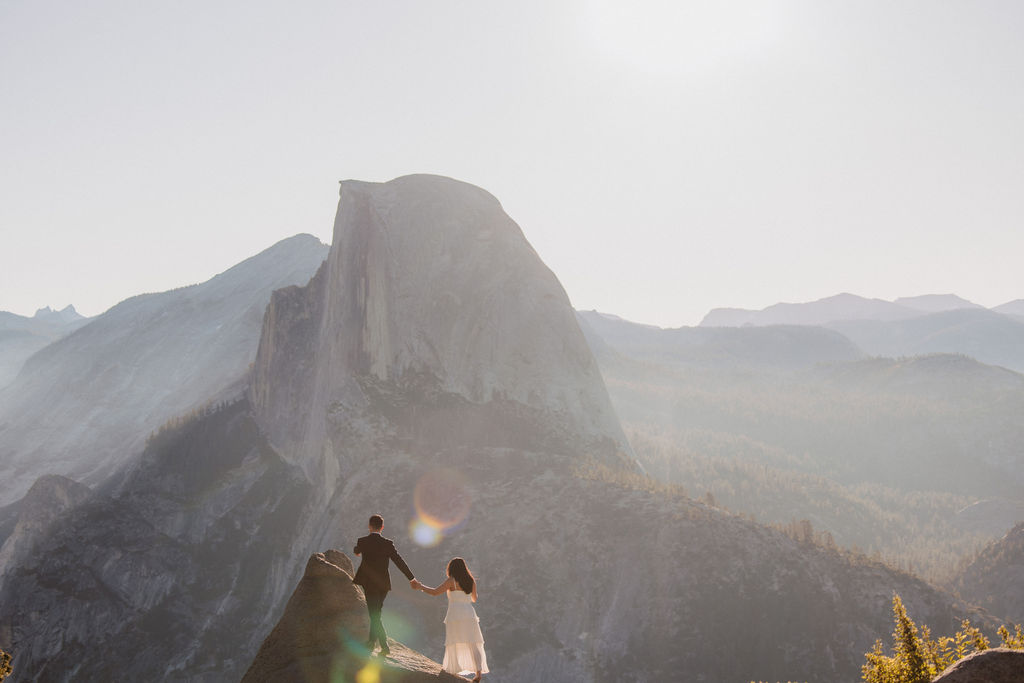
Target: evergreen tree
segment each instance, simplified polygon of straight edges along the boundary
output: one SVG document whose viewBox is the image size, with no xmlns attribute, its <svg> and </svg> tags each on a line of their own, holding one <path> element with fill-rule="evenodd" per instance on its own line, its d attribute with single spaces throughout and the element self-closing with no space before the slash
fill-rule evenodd
<svg viewBox="0 0 1024 683">
<path fill-rule="evenodd" d="M 881 640 L 877 640 L 871 652 L 866 653 L 867 662 L 861 667 L 864 683 L 927 683 L 955 662 L 972 653 L 987 650 L 990 646 L 988 639 L 966 619 L 962 621 L 960 630 L 954 635 L 933 639 L 927 626 L 922 626 L 919 635 L 917 626 L 909 616 L 899 596 L 894 593 L 893 610 L 895 625 L 893 636 L 893 656 L 886 656 Z M 1024 630 L 1017 624 L 1013 633 L 1004 625 L 998 631 L 1003 647 L 1024 650 Z"/>
</svg>

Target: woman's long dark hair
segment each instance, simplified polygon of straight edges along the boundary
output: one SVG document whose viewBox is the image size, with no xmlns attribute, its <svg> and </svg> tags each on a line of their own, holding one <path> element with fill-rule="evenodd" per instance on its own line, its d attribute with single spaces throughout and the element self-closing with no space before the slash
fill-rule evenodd
<svg viewBox="0 0 1024 683">
<path fill-rule="evenodd" d="M 467 594 L 471 594 L 475 585 L 475 580 L 462 557 L 455 557 L 449 562 L 446 572 L 449 577 L 454 578 L 460 589 Z"/>
</svg>

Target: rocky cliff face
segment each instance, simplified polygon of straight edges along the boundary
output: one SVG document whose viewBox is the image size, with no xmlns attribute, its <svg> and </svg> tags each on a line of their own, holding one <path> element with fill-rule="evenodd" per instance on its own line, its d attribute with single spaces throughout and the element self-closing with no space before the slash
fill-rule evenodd
<svg viewBox="0 0 1024 683">
<path fill-rule="evenodd" d="M 255 356 L 263 314 L 272 291 L 283 286 L 307 282 L 327 255 L 327 247 L 310 235 L 300 235 L 285 240 L 204 283 L 158 294 L 144 294 L 124 301 L 73 333 L 47 346 L 27 361 L 18 379 L 0 393 L 0 472 L 6 484 L 0 490 L 0 505 L 19 499 L 41 474 L 57 473 L 88 483 L 98 483 L 118 465 L 142 449 L 146 436 L 167 420 L 209 402 L 225 399 L 242 393 L 248 367 Z"/>
<path fill-rule="evenodd" d="M 586 452 L 619 465 L 630 465 L 629 448 L 609 402 L 600 373 L 576 322 L 564 290 L 493 196 L 474 186 L 438 176 L 417 175 L 381 184 L 352 181 L 342 182 L 331 254 L 324 268 L 307 288 L 279 291 L 269 304 L 250 394 L 260 422 L 279 452 L 301 464 L 313 478 L 330 481 L 352 463 L 351 454 L 325 453 L 324 443 L 341 444 L 386 402 L 392 411 L 391 426 L 413 436 L 424 425 L 423 412 L 437 428 L 447 413 L 461 443 L 470 438 L 489 446 L 516 446 L 517 435 L 543 435 L 545 449 L 554 452 Z M 460 433 L 466 424 L 464 409 L 475 413 L 480 427 L 473 435 Z M 415 401 L 416 411 L 402 410 Z"/>
<path fill-rule="evenodd" d="M 162 680 L 224 681 L 240 678 L 262 636 L 273 625 L 280 598 L 296 580 L 294 560 L 279 550 L 288 547 L 310 488 L 300 473 L 277 457 L 262 440 L 242 401 L 165 432 L 117 478 L 96 491 L 54 476 L 40 481 L 16 507 L 17 524 L 0 551 L 11 562 L 0 567 L 0 647 L 15 654 L 13 681 Z"/>
<path fill-rule="evenodd" d="M 8 567 L 16 567 L 34 551 L 36 544 L 46 537 L 64 514 L 86 501 L 91 495 L 91 491 L 86 487 L 72 480 L 56 475 L 48 475 L 38 479 L 19 504 L 10 508 L 7 523 L 0 522 L 0 577 Z M 0 513 L 0 520 L 5 516 Z"/>
</svg>

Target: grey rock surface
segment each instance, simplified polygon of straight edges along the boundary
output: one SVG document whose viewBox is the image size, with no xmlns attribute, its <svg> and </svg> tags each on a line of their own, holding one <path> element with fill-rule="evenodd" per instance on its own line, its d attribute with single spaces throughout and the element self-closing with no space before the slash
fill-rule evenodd
<svg viewBox="0 0 1024 683">
<path fill-rule="evenodd" d="M 74 481 L 58 475 L 46 475 L 37 480 L 13 512 L 8 531 L 0 535 L 0 576 L 10 567 L 17 567 L 22 560 L 31 555 L 37 543 L 44 539 L 63 514 L 88 500 L 92 494 L 89 488 Z"/>
<path fill-rule="evenodd" d="M 251 400 L 271 441 L 283 455 L 299 463 L 313 479 L 331 480 L 347 463 L 323 451 L 324 442 L 336 443 L 385 393 L 410 390 L 440 409 L 456 401 L 506 416 L 511 423 L 538 421 L 533 430 L 548 432 L 548 450 L 585 451 L 628 466 L 632 455 L 612 408 L 598 368 L 575 319 L 564 290 L 493 196 L 471 185 L 440 176 L 416 175 L 381 183 L 342 181 L 331 254 L 324 268 L 307 288 L 278 291 L 271 300 L 252 379 Z M 477 437 L 489 445 L 512 445 L 509 434 L 479 433 Z"/>
</svg>

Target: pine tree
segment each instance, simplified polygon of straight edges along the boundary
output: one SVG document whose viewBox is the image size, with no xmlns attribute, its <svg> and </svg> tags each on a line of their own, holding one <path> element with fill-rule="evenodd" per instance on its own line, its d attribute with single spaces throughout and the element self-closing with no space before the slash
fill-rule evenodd
<svg viewBox="0 0 1024 683">
<path fill-rule="evenodd" d="M 925 649 L 919 636 L 917 627 L 907 614 L 906 610 L 899 596 L 894 593 L 893 602 L 893 608 L 896 625 L 893 635 L 896 655 L 902 659 L 905 663 L 907 683 L 927 683 L 931 680 L 931 676 L 926 667 L 924 652 Z"/>
<path fill-rule="evenodd" d="M 867 683 L 927 683 L 953 663 L 972 653 L 989 649 L 990 643 L 979 628 L 972 626 L 967 618 L 962 621 L 960 630 L 954 635 L 933 639 L 927 626 L 922 626 L 919 635 L 917 625 L 910 619 L 899 596 L 895 593 L 892 601 L 895 624 L 893 635 L 893 656 L 886 656 L 881 640 L 877 640 L 871 652 L 866 653 L 866 662 L 862 667 L 862 678 Z M 1024 649 L 1024 631 L 1020 625 L 1015 625 L 1013 634 L 1005 625 L 998 630 L 1004 648 Z"/>
<path fill-rule="evenodd" d="M 932 676 L 926 661 L 928 635 L 925 631 L 925 643 L 919 636 L 917 626 L 908 615 L 899 595 L 894 594 L 892 602 L 895 625 L 893 633 L 894 654 L 891 658 L 885 655 L 881 640 L 877 640 L 871 652 L 866 654 L 867 663 L 862 667 L 863 680 L 867 683 L 928 683 Z"/>
</svg>

